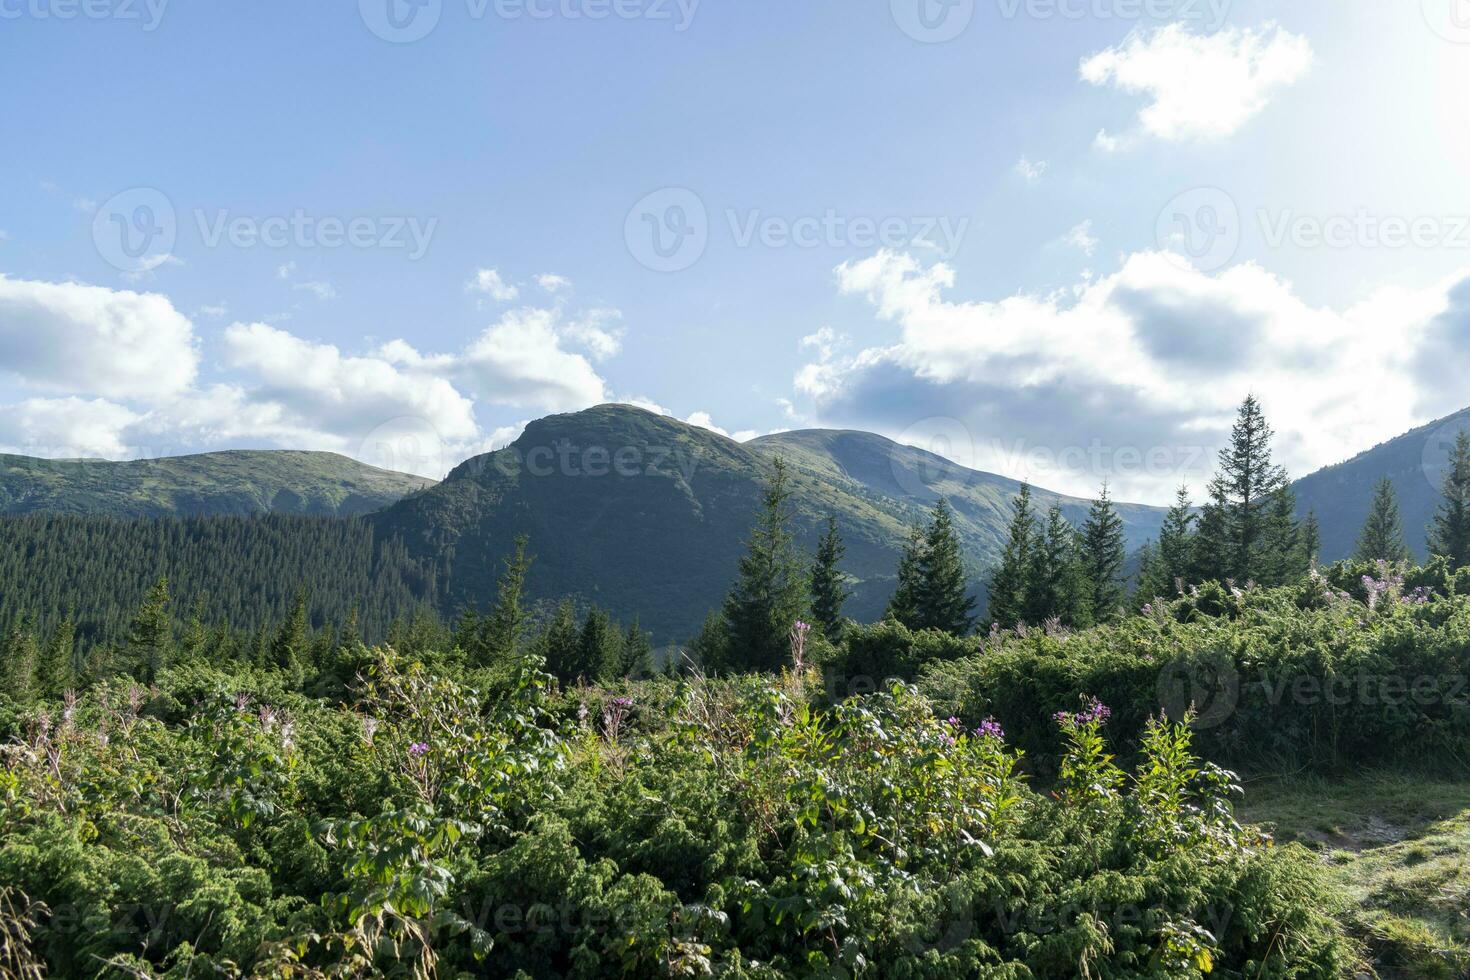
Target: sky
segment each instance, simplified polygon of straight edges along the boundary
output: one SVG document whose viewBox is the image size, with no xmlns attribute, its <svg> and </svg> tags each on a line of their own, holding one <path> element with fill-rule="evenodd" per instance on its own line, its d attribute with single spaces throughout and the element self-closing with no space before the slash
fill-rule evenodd
<svg viewBox="0 0 1470 980">
<path fill-rule="evenodd" d="M 1203 486 L 1240 399 L 1254 392 L 1277 431 L 1277 458 L 1300 476 L 1470 403 L 1470 3 L 1465 0 L 590 0 L 252 0 L 0 0 L 0 282 L 0 450 L 38 456 L 136 458 L 233 448 L 317 448 L 435 477 L 473 453 L 507 445 L 530 419 L 612 401 L 635 403 L 742 439 L 787 428 L 860 427 L 1056 490 L 1090 495 L 1104 479 L 1120 499 L 1167 503 L 1180 483 Z"/>
</svg>

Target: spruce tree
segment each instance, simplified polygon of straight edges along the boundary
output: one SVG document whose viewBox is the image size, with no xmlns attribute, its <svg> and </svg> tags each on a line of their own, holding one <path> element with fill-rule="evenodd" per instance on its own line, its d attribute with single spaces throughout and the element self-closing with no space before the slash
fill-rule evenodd
<svg viewBox="0 0 1470 980">
<path fill-rule="evenodd" d="M 1047 520 L 1032 550 L 1026 593 L 1026 621 L 1038 625 L 1054 618 L 1066 626 L 1079 627 L 1091 625 L 1090 590 L 1078 551 L 1079 534 L 1064 517 L 1059 506 L 1054 505 L 1049 510 Z"/>
<path fill-rule="evenodd" d="M 1285 469 L 1273 463 L 1270 445 L 1273 434 L 1254 395 L 1245 398 L 1232 429 L 1231 442 L 1219 453 L 1219 472 L 1210 485 L 1211 500 L 1200 520 L 1201 570 L 1207 578 L 1266 581 L 1286 577 L 1288 560 L 1283 549 L 1297 550 L 1294 519 L 1284 505 L 1283 492 L 1289 490 Z"/>
<path fill-rule="evenodd" d="M 737 579 L 724 604 L 730 666 L 738 670 L 776 671 L 789 659 L 789 634 L 793 624 L 806 614 L 806 579 L 795 550 L 791 528 L 789 473 L 784 460 L 778 457 L 763 492 L 761 508 L 747 545 L 746 554 L 740 559 Z"/>
<path fill-rule="evenodd" d="M 75 663 L 75 626 L 69 614 L 56 628 L 40 657 L 37 673 L 37 685 L 40 696 L 49 699 L 59 698 L 69 689 L 75 688 L 77 683 Z"/>
<path fill-rule="evenodd" d="M 296 593 L 291 610 L 272 641 L 270 655 L 273 666 L 287 675 L 289 684 L 299 685 L 305 674 L 311 638 L 307 612 L 307 597 L 305 588 L 299 588 Z"/>
<path fill-rule="evenodd" d="M 724 613 L 711 611 L 707 616 L 698 633 L 689 643 L 687 653 L 699 669 L 709 673 L 716 674 L 730 669 L 730 642 Z M 665 672 L 670 676 L 676 676 L 686 667 L 679 654 L 675 653 L 669 657 L 665 664 Z"/>
<path fill-rule="evenodd" d="M 1310 510 L 1302 523 L 1300 537 L 1302 566 L 1309 571 L 1316 568 L 1321 554 L 1321 527 L 1314 510 Z"/>
<path fill-rule="evenodd" d="M 1429 549 L 1431 555 L 1446 558 L 1451 567 L 1456 569 L 1470 565 L 1470 435 L 1461 430 L 1456 437 L 1442 487 L 1443 499 L 1429 530 Z"/>
<path fill-rule="evenodd" d="M 145 684 L 152 684 L 171 661 L 173 650 L 172 624 L 169 611 L 170 597 L 167 577 L 160 579 L 151 587 L 132 620 L 128 632 L 128 654 L 131 667 L 137 677 Z"/>
<path fill-rule="evenodd" d="M 946 499 L 942 497 L 935 504 L 925 536 L 919 563 L 918 628 L 939 630 L 958 636 L 968 635 L 973 629 L 975 599 L 968 594 L 967 580 L 960 543 L 953 523 L 953 513 Z"/>
<path fill-rule="evenodd" d="M 482 637 L 474 656 L 470 661 L 471 666 L 482 667 L 511 659 L 518 653 L 523 642 L 527 616 L 521 602 L 526 578 L 533 559 L 527 555 L 528 537 L 520 534 L 516 539 L 514 552 L 504 560 L 504 569 L 498 583 L 496 604 L 482 622 Z"/>
<path fill-rule="evenodd" d="M 538 640 L 538 651 L 545 662 L 546 670 L 564 683 L 575 681 L 580 666 L 579 659 L 580 635 L 572 602 L 564 599 L 558 605 L 552 618 Z"/>
<path fill-rule="evenodd" d="M 1114 618 L 1123 606 L 1125 595 L 1122 579 L 1126 556 L 1123 523 L 1110 499 L 1108 485 L 1104 483 L 1099 497 L 1092 505 L 1082 531 L 1081 557 L 1083 570 L 1091 588 L 1090 604 L 1095 620 L 1102 621 Z"/>
<path fill-rule="evenodd" d="M 1359 561 L 1375 562 L 1380 560 L 1395 563 L 1407 561 L 1409 557 L 1409 550 L 1405 542 L 1400 512 L 1393 483 L 1386 476 L 1376 486 L 1369 513 L 1359 537 L 1355 557 Z"/>
<path fill-rule="evenodd" d="M 636 616 L 624 635 L 619 654 L 618 675 L 623 677 L 638 678 L 646 678 L 654 673 L 652 650 L 648 635 L 641 627 Z"/>
<path fill-rule="evenodd" d="M 1012 515 L 1008 530 L 1008 536 L 1000 561 L 994 570 L 988 584 L 988 619 L 1004 629 L 1014 628 L 1025 619 L 1028 603 L 1028 584 L 1031 572 L 1032 556 L 1038 534 L 1029 485 L 1023 484 L 1012 505 Z"/>
<path fill-rule="evenodd" d="M 7 633 L 0 655 L 0 676 L 3 680 L 3 691 L 17 702 L 28 702 L 40 694 L 37 677 L 39 656 L 36 639 L 29 620 L 23 616 Z"/>
<path fill-rule="evenodd" d="M 895 620 L 910 629 L 918 629 L 920 611 L 919 606 L 922 591 L 921 568 L 926 541 L 923 527 L 916 522 L 910 526 L 908 537 L 901 552 L 897 568 L 895 589 L 885 611 L 885 618 Z"/>
<path fill-rule="evenodd" d="M 617 652 L 613 644 L 617 636 L 605 611 L 596 606 L 588 611 L 579 634 L 574 662 L 568 672 L 569 680 L 594 683 L 607 678 L 616 671 Z"/>
<path fill-rule="evenodd" d="M 839 566 L 845 554 L 845 546 L 839 534 L 835 515 L 829 515 L 826 529 L 819 542 L 810 578 L 812 619 L 815 625 L 830 642 L 839 641 L 843 622 L 842 609 L 851 592 L 846 588 L 846 579 Z"/>
<path fill-rule="evenodd" d="M 1287 483 L 1276 490 L 1271 499 L 1267 514 L 1265 542 L 1258 564 L 1256 579 L 1262 585 L 1278 586 L 1298 581 L 1309 569 L 1302 546 L 1300 526 L 1295 516 L 1296 506 L 1295 493 Z"/>
<path fill-rule="evenodd" d="M 1195 518 L 1187 487 L 1181 486 L 1162 524 L 1157 545 L 1147 566 L 1141 573 L 1137 598 L 1143 602 L 1149 602 L 1156 598 L 1171 598 L 1178 595 L 1181 585 L 1189 581 L 1195 570 Z"/>
</svg>

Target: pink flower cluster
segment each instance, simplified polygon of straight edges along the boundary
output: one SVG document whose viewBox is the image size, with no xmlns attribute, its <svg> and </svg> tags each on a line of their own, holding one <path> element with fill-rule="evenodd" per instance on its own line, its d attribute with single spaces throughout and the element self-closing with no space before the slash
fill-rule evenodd
<svg viewBox="0 0 1470 980">
<path fill-rule="evenodd" d="M 1083 726 L 1091 724 L 1104 725 L 1112 715 L 1110 708 L 1094 697 L 1083 697 L 1083 711 L 1075 713 L 1068 712 L 1064 710 L 1057 712 L 1054 716 L 1055 721 L 1065 726 Z"/>
</svg>

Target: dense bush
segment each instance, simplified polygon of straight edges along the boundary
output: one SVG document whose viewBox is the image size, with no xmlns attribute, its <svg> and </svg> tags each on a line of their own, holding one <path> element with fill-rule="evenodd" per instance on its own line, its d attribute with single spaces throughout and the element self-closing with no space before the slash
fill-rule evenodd
<svg viewBox="0 0 1470 980">
<path fill-rule="evenodd" d="M 1149 724 L 1132 775 L 1113 765 L 1106 742 L 1120 722 L 1098 704 L 1075 702 L 1051 725 L 1067 748 L 1054 794 L 1031 791 L 999 726 L 940 720 L 917 690 L 903 685 L 825 708 L 817 672 L 728 680 L 649 681 L 618 693 L 585 686 L 553 694 L 534 660 L 484 697 L 388 652 L 343 656 L 362 665 L 341 703 L 294 694 L 267 672 L 237 676 L 200 667 L 163 675 L 152 689 L 116 681 L 49 708 L 12 713 L 18 734 L 4 749 L 0 793 L 0 969 L 60 976 L 502 976 L 1027 978 L 1122 977 L 1335 977 L 1353 964 L 1311 864 L 1233 822 L 1230 774 L 1194 761 L 1187 727 Z"/>
<path fill-rule="evenodd" d="M 1407 571 L 1379 565 L 1337 567 L 1298 586 L 1267 590 L 1207 584 L 1171 601 L 1158 600 L 1127 621 L 1082 632 L 1024 630 L 990 639 L 978 656 L 927 665 L 919 686 L 944 709 L 972 722 L 994 714 L 1007 728 L 1016 744 L 1038 757 L 1055 756 L 1060 746 L 1048 719 L 1086 691 L 1111 704 L 1121 731 L 1136 731 L 1161 707 L 1177 718 L 1193 702 L 1200 745 L 1207 757 L 1238 766 L 1334 768 L 1379 763 L 1462 767 L 1470 757 L 1470 594 L 1470 577 L 1449 573 L 1439 565 Z"/>
</svg>

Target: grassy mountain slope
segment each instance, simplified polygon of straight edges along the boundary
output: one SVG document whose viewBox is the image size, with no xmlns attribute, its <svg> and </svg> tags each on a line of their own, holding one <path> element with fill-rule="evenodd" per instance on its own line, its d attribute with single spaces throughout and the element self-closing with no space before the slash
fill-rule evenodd
<svg viewBox="0 0 1470 980">
<path fill-rule="evenodd" d="M 122 462 L 95 460 L 53 460 L 0 454 L 0 514 L 59 513 L 117 517 L 235 515 L 274 513 L 326 516 L 353 516 L 375 511 L 433 484 L 433 480 L 377 469 L 336 454 L 298 451 L 232 451 L 180 457 Z"/>
<path fill-rule="evenodd" d="M 998 550 L 1016 482 L 963 469 L 931 455 L 862 433 L 796 432 L 743 445 L 703 429 L 628 406 L 606 406 L 535 421 L 511 447 L 466 461 L 435 488 L 394 505 L 372 519 L 383 536 L 400 536 L 414 556 L 438 561 L 448 606 L 490 602 L 501 563 L 519 533 L 528 534 L 536 560 L 527 583 L 533 598 L 579 595 L 626 617 L 638 612 L 660 641 L 687 638 L 732 583 L 773 457 L 784 456 L 793 467 L 793 508 L 801 547 L 810 553 L 828 513 L 836 514 L 848 549 L 844 567 L 856 580 L 850 614 L 871 619 L 881 615 L 908 523 L 921 517 L 940 491 L 951 497 L 960 516 L 961 536 L 976 579 Z M 1128 507 L 1131 545 L 1155 533 L 1161 511 Z M 1086 502 L 1067 501 L 1069 516 L 1080 520 Z"/>
<path fill-rule="evenodd" d="M 1323 560 L 1331 561 L 1350 556 L 1368 512 L 1374 487 L 1385 475 L 1392 480 L 1399 500 L 1407 543 L 1420 558 L 1427 553 L 1426 530 L 1441 500 L 1440 488 L 1444 462 L 1457 431 L 1470 430 L 1470 408 L 1409 432 L 1340 463 L 1307 476 L 1295 483 L 1300 515 L 1314 510 L 1322 526 Z"/>
</svg>

